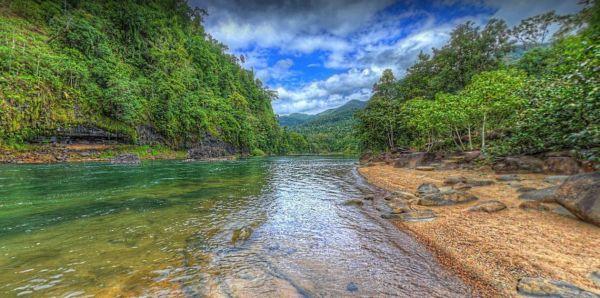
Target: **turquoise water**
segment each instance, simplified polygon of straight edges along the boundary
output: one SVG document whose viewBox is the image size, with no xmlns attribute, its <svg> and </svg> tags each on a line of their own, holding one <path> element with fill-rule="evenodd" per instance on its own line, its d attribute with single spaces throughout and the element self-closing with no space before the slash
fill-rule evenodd
<svg viewBox="0 0 600 298">
<path fill-rule="evenodd" d="M 0 296 L 151 296 L 366 296 L 406 295 L 463 296 L 470 293 L 468 288 L 436 264 L 429 253 L 410 238 L 363 209 L 342 204 L 348 199 L 359 198 L 373 190 L 362 182 L 355 170 L 356 163 L 352 159 L 328 157 L 286 157 L 217 162 L 194 162 L 172 161 L 145 162 L 139 166 L 112 165 L 103 163 L 36 165 L 0 165 Z"/>
</svg>

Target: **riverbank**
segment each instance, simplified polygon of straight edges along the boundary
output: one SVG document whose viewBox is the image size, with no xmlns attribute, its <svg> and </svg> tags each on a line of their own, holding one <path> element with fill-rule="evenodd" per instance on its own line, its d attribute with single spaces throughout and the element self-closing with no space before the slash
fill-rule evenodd
<svg viewBox="0 0 600 298">
<path fill-rule="evenodd" d="M 27 144 L 25 145 L 0 147 L 0 164 L 6 163 L 19 164 L 41 164 L 65 162 L 97 162 L 108 161 L 117 156 L 123 154 L 134 154 L 143 160 L 185 159 L 187 156 L 187 151 L 177 151 L 161 146 L 144 146 L 117 144 L 112 145 L 106 144 L 55 144 L 33 145 Z"/>
<path fill-rule="evenodd" d="M 488 169 L 470 170 L 448 170 L 420 171 L 404 168 L 398 168 L 382 163 L 377 163 L 367 167 L 362 167 L 358 170 L 370 183 L 392 192 L 402 191 L 414 193 L 422 183 L 431 183 L 441 188 L 448 177 L 460 176 L 481 181 L 495 181 L 491 185 L 474 187 L 468 191 L 480 199 L 474 202 L 450 206 L 428 207 L 414 205 L 410 207 L 417 210 L 431 209 L 437 217 L 432 221 L 405 222 L 398 220 L 392 220 L 398 228 L 408 232 L 434 252 L 440 262 L 476 284 L 489 285 L 493 287 L 504 296 L 517 296 L 516 288 L 519 280 L 529 277 L 540 277 L 564 281 L 593 292 L 600 292 L 600 285 L 595 282 L 591 274 L 600 270 L 600 256 L 596 250 L 600 245 L 600 228 L 567 215 L 556 213 L 551 210 L 561 210 L 552 204 L 545 204 L 547 211 L 529 210 L 519 207 L 523 201 L 519 199 L 518 188 L 545 188 L 553 185 L 543 180 L 548 176 L 540 174 L 526 174 L 518 175 L 519 181 L 497 181 L 495 173 Z M 498 200 L 508 207 L 501 211 L 492 213 L 482 212 L 468 212 L 467 208 L 487 200 Z"/>
</svg>

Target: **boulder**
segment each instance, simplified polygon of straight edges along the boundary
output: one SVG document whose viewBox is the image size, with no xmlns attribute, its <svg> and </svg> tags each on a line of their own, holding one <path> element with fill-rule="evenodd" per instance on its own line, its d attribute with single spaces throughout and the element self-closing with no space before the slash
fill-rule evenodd
<svg viewBox="0 0 600 298">
<path fill-rule="evenodd" d="M 419 198 L 412 193 L 400 191 L 394 191 L 390 196 L 385 199 L 390 200 L 400 200 L 409 201 L 414 200 Z"/>
<path fill-rule="evenodd" d="M 541 278 L 531 278 L 527 277 L 519 280 L 517 287 L 518 293 L 524 296 L 543 297 L 556 297 L 573 298 L 577 297 L 584 298 L 598 298 L 599 296 L 593 293 L 584 290 L 578 287 L 564 281 Z"/>
<path fill-rule="evenodd" d="M 417 189 L 417 194 L 420 196 L 422 196 L 430 194 L 439 193 L 440 191 L 436 186 L 430 183 L 422 183 Z"/>
<path fill-rule="evenodd" d="M 473 151 L 465 152 L 464 155 L 464 161 L 467 162 L 471 162 L 477 159 L 481 156 L 481 152 L 477 150 L 478 151 Z"/>
<path fill-rule="evenodd" d="M 544 211 L 548 211 L 552 210 L 546 205 L 539 201 L 524 201 L 526 202 L 522 202 L 519 206 L 519 208 L 526 210 L 532 210 Z"/>
<path fill-rule="evenodd" d="M 135 154 L 121 154 L 111 159 L 111 163 L 114 164 L 130 164 L 134 165 L 136 164 L 140 164 L 141 161 L 139 157 Z"/>
<path fill-rule="evenodd" d="M 557 207 L 551 210 L 551 212 L 556 214 L 574 219 L 578 219 L 575 215 L 561 205 L 558 205 Z"/>
<path fill-rule="evenodd" d="M 553 176 L 549 176 L 545 178 L 544 177 L 544 182 L 552 184 L 560 184 L 564 182 L 565 180 L 569 178 L 569 176 L 567 175 L 557 175 Z"/>
<path fill-rule="evenodd" d="M 409 168 L 414 168 L 418 166 L 424 166 L 436 160 L 436 156 L 432 153 L 422 152 L 417 152 L 415 153 L 408 153 L 402 154 L 394 161 L 394 166 L 402 168 L 404 167 Z"/>
<path fill-rule="evenodd" d="M 468 184 L 460 182 L 452 186 L 453 189 L 458 190 L 468 190 L 472 188 L 472 186 Z"/>
<path fill-rule="evenodd" d="M 543 172 L 544 168 L 544 161 L 538 158 L 530 156 L 514 156 L 512 157 L 506 157 L 495 163 L 492 167 L 496 172 L 522 172 L 520 171 L 539 173 Z"/>
<path fill-rule="evenodd" d="M 495 200 L 491 200 L 489 201 L 485 201 L 478 204 L 474 206 L 469 208 L 468 211 L 475 212 L 481 211 L 484 212 L 491 213 L 500 211 L 506 209 L 507 207 L 505 204 L 499 201 Z"/>
<path fill-rule="evenodd" d="M 443 206 L 452 205 L 471 202 L 479 199 L 473 195 L 463 191 L 450 190 L 450 191 L 439 192 L 425 195 L 418 200 L 417 204 L 424 206 Z"/>
<path fill-rule="evenodd" d="M 446 178 L 444 182 L 445 185 L 453 185 L 459 183 L 466 183 L 467 181 L 467 179 L 465 177 L 461 176 L 450 176 Z"/>
<path fill-rule="evenodd" d="M 595 173 L 580 174 L 569 177 L 564 183 L 559 186 L 555 193 L 556 202 L 563 206 L 579 218 L 587 222 L 600 226 L 600 172 L 593 172 Z"/>
<path fill-rule="evenodd" d="M 501 181 L 509 182 L 510 181 L 520 181 L 521 179 L 518 175 L 514 174 L 507 174 L 505 175 L 500 175 L 496 176 L 496 180 Z"/>
<path fill-rule="evenodd" d="M 548 173 L 562 174 L 569 175 L 573 175 L 581 172 L 582 168 L 579 162 L 572 157 L 564 156 L 557 156 L 555 157 L 548 157 L 544 162 L 544 171 Z"/>
<path fill-rule="evenodd" d="M 531 191 L 536 190 L 536 188 L 524 186 L 522 186 L 517 188 L 517 192 L 522 193 L 528 192 Z"/>
<path fill-rule="evenodd" d="M 548 187 L 550 188 L 538 189 L 525 192 L 523 192 L 520 196 L 519 194 L 519 199 L 526 200 L 531 200 L 545 202 L 554 202 L 555 198 L 555 194 L 558 188 L 559 187 Z"/>
</svg>

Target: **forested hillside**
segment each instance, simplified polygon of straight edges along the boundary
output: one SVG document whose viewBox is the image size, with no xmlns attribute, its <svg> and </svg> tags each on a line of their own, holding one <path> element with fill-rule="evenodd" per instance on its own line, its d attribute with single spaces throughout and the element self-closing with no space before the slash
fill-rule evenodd
<svg viewBox="0 0 600 298">
<path fill-rule="evenodd" d="M 285 127 L 292 133 L 299 133 L 298 138 L 303 138 L 307 141 L 303 146 L 299 145 L 298 151 L 316 153 L 358 153 L 359 149 L 359 141 L 355 134 L 354 128 L 357 124 L 355 114 L 366 106 L 367 102 L 356 100 L 351 100 L 342 106 L 313 115 L 301 114 L 298 113 L 279 117 L 280 124 Z"/>
<path fill-rule="evenodd" d="M 131 143 L 143 143 L 142 132 L 173 148 L 187 148 L 206 138 L 214 138 L 227 142 L 243 152 L 256 152 L 285 153 L 287 146 L 283 130 L 279 127 L 271 106 L 275 94 L 265 88 L 252 72 L 240 67 L 236 57 L 225 53 L 226 47 L 206 34 L 202 24 L 204 10 L 192 10 L 184 0 L 121 1 L 113 0 L 94 1 L 64 0 L 37 1 L 33 0 L 0 0 L 0 140 L 5 143 L 20 143 L 40 135 L 51 134 L 58 129 L 80 125 L 90 126 L 127 136 Z"/>
<path fill-rule="evenodd" d="M 498 156 L 514 154 L 533 154 L 550 151 L 575 149 L 586 159 L 597 161 L 600 156 L 600 6 L 597 1 L 588 3 L 578 15 L 559 16 L 551 12 L 524 20 L 512 29 L 503 20 L 491 20 L 481 29 L 469 21 L 454 29 L 446 45 L 433 51 L 431 55 L 421 54 L 417 62 L 407 70 L 406 76 L 398 80 L 390 70 L 385 71 L 379 82 L 375 85 L 372 98 L 364 112 L 360 113 L 359 135 L 364 150 L 380 151 L 393 151 L 401 148 L 431 151 L 458 151 L 480 149 L 488 156 Z M 514 50 L 517 45 L 519 49 L 516 56 Z M 552 34 L 554 27 L 559 30 Z"/>
</svg>

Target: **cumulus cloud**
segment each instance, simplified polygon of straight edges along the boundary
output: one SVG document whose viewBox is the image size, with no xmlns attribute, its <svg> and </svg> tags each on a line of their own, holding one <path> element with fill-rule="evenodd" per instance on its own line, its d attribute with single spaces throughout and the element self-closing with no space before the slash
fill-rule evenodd
<svg viewBox="0 0 600 298">
<path fill-rule="evenodd" d="M 553 0 L 526 1 L 520 0 L 441 0 L 429 7 L 419 0 L 373 0 L 369 1 L 353 0 L 292 0 L 286 1 L 264 0 L 190 0 L 190 4 L 208 9 L 210 15 L 205 19 L 207 31 L 214 37 L 228 46 L 233 54 L 246 56 L 244 67 L 254 70 L 257 76 L 278 92 L 280 99 L 273 103 L 275 111 L 280 114 L 299 112 L 314 113 L 343 104 L 350 99 L 366 100 L 370 97 L 371 88 L 385 68 L 391 68 L 398 78 L 415 61 L 419 51 L 430 52 L 432 47 L 440 47 L 446 42 L 453 27 L 460 23 L 470 20 L 482 26 L 490 17 L 503 18 L 512 26 L 522 19 L 554 9 L 560 14 L 573 13 L 580 8 L 575 1 Z M 313 80 L 306 72 L 319 71 L 324 69 L 333 74 L 321 80 Z M 296 59 L 304 59 L 305 72 L 294 70 L 299 64 Z M 448 11 L 453 9 L 462 11 L 454 17 Z M 474 8 L 471 13 L 465 13 L 467 7 Z M 306 56 L 315 61 L 306 61 Z"/>
</svg>

